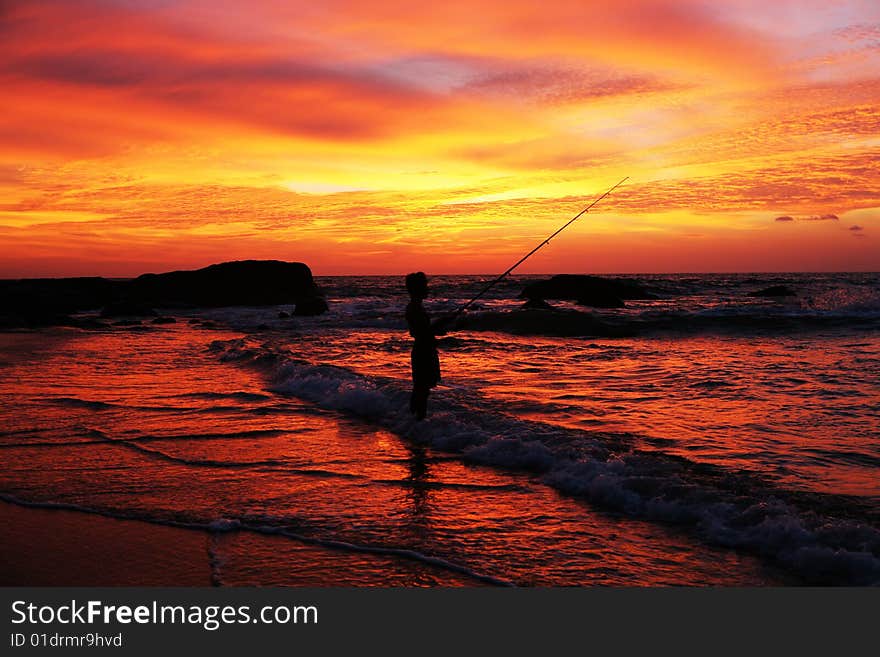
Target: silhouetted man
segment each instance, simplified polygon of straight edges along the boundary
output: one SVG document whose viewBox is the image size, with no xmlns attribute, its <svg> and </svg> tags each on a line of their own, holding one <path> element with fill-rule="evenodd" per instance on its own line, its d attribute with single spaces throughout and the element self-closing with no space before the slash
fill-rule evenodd
<svg viewBox="0 0 880 657">
<path fill-rule="evenodd" d="M 415 339 L 411 353 L 413 388 L 410 403 L 410 410 L 419 420 L 424 419 L 427 413 L 427 401 L 431 388 L 435 387 L 441 380 L 439 357 L 436 345 L 436 336 L 446 334 L 441 328 L 445 322 L 441 319 L 433 325 L 422 303 L 429 293 L 427 276 L 422 272 L 417 272 L 406 275 L 406 287 L 411 299 L 406 309 L 406 318 L 410 335 Z"/>
</svg>

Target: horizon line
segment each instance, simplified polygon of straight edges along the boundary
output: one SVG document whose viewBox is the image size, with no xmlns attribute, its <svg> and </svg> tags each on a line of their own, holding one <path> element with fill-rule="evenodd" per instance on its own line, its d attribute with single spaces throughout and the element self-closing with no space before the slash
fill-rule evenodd
<svg viewBox="0 0 880 657">
<path fill-rule="evenodd" d="M 569 271 L 522 273 L 510 273 L 507 277 L 528 276 L 586 275 L 591 276 L 669 276 L 692 275 L 830 275 L 858 274 L 863 275 L 880 275 L 880 270 L 812 270 L 712 271 L 673 271 L 665 272 L 655 271 L 635 272 L 631 271 L 611 272 Z M 58 280 L 82 278 L 102 278 L 108 280 L 132 280 L 141 275 L 177 271 L 194 271 L 202 268 L 190 269 L 172 269 L 161 271 L 147 271 L 135 276 L 112 276 L 92 274 L 57 276 L 0 277 L 0 281 L 43 280 Z M 379 277 L 404 277 L 411 272 L 389 273 L 349 273 L 323 274 L 312 272 L 313 278 Z M 426 273 L 430 277 L 479 276 L 497 277 L 499 272 L 439 273 Z"/>
</svg>

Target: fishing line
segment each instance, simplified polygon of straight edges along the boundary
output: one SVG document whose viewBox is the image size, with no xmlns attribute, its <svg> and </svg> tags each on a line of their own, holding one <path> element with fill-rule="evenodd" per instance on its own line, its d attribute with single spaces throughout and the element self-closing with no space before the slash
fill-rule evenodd
<svg viewBox="0 0 880 657">
<path fill-rule="evenodd" d="M 618 187 L 624 183 L 630 176 L 626 176 L 606 191 L 557 230 L 505 271 L 487 285 L 473 298 L 462 306 L 452 314 L 448 316 L 447 321 L 451 322 L 458 318 L 465 310 L 482 297 L 492 288 L 507 276 L 515 269 L 569 226 L 596 205 Z"/>
</svg>

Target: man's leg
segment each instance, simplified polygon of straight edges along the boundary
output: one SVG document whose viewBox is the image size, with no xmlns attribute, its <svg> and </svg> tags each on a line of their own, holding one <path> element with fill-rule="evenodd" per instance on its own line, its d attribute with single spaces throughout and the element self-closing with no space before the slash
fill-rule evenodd
<svg viewBox="0 0 880 657">
<path fill-rule="evenodd" d="M 427 402 L 430 390 L 427 386 L 416 386 L 413 391 L 412 403 L 413 405 L 413 411 L 419 421 L 427 416 Z"/>
</svg>

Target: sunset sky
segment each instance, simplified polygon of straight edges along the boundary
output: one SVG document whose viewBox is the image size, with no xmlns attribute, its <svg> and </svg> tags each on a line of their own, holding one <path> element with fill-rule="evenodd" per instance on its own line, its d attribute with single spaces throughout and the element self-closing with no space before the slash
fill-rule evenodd
<svg viewBox="0 0 880 657">
<path fill-rule="evenodd" d="M 524 272 L 623 272 L 880 270 L 880 3 L 876 0 L 659 0 L 573 1 L 469 0 L 420 3 L 411 0 L 233 1 L 96 0 L 0 2 L 0 277 L 83 275 L 124 276 L 246 258 L 302 260 L 318 275 L 354 273 L 492 273 L 503 269 L 625 175 L 632 179 L 529 262 Z"/>
</svg>

